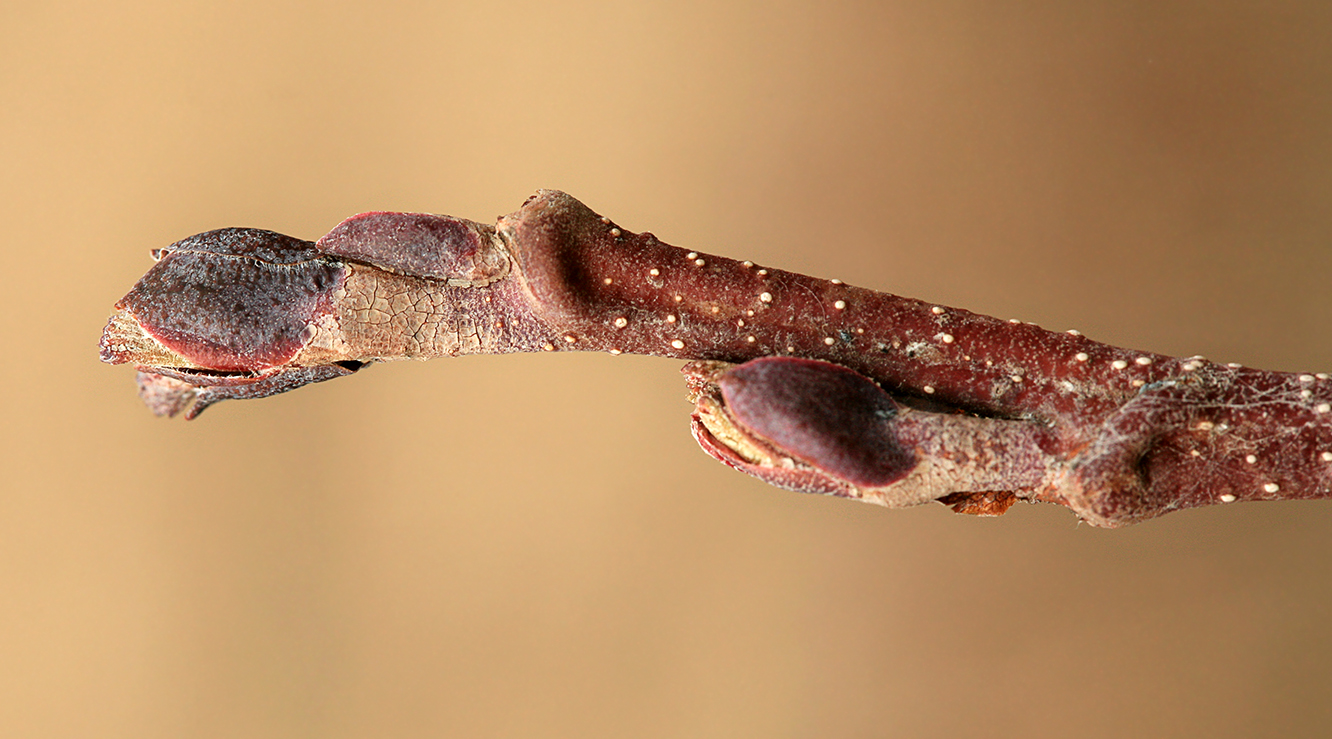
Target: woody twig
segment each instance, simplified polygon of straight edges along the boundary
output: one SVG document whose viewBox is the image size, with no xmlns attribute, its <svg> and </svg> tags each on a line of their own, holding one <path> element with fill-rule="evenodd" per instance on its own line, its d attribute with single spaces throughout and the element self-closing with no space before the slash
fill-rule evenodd
<svg viewBox="0 0 1332 739">
<path fill-rule="evenodd" d="M 192 417 L 221 399 L 262 397 L 351 373 L 376 362 L 482 353 L 585 351 L 646 354 L 689 360 L 684 370 L 694 403 L 693 433 L 706 452 L 731 466 L 783 488 L 851 497 L 895 508 L 938 500 L 961 512 L 997 515 L 1019 499 L 1062 504 L 1095 526 L 1122 526 L 1184 508 L 1241 501 L 1325 498 L 1332 494 L 1332 383 L 1326 375 L 1277 373 L 1118 348 L 1066 333 L 670 246 L 648 233 L 633 233 L 560 191 L 542 191 L 493 225 L 428 214 L 370 213 L 350 218 L 315 243 L 256 229 L 223 229 L 194 236 L 155 253 L 159 261 L 118 304 L 101 340 L 102 361 L 138 364 L 141 393 L 155 413 Z"/>
</svg>

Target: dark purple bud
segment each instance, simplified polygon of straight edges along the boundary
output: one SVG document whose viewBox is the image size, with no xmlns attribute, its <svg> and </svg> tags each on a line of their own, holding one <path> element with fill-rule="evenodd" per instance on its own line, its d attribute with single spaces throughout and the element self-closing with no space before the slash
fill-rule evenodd
<svg viewBox="0 0 1332 739">
<path fill-rule="evenodd" d="M 775 357 L 751 361 L 723 373 L 717 380 L 727 407 L 738 424 L 807 464 L 860 487 L 882 487 L 906 476 L 915 465 L 914 453 L 897 442 L 889 424 L 899 406 L 871 380 L 855 372 L 826 362 L 788 357 Z"/>
<path fill-rule="evenodd" d="M 169 247 L 158 262 L 116 306 L 128 313 L 149 336 L 196 366 L 221 371 L 253 371 L 283 365 L 294 357 L 309 339 L 307 328 L 321 314 L 330 310 L 331 295 L 345 278 L 345 268 L 334 259 L 320 256 L 313 243 L 258 229 L 225 229 L 199 234 Z"/>
<path fill-rule="evenodd" d="M 494 228 L 454 217 L 417 213 L 369 212 L 348 218 L 319 240 L 318 247 L 323 253 L 370 265 L 399 274 L 443 280 L 456 285 L 479 286 L 492 283 L 508 274 L 509 260 L 495 242 Z"/>
</svg>

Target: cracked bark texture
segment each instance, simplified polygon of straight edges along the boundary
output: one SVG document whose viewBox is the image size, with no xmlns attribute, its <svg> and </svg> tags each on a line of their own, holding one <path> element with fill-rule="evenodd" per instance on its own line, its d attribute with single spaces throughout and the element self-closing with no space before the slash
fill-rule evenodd
<svg viewBox="0 0 1332 739">
<path fill-rule="evenodd" d="M 192 417 L 218 400 L 272 395 L 388 360 L 525 351 L 595 351 L 685 358 L 696 440 L 714 458 L 777 486 L 900 507 L 937 500 L 965 513 L 996 515 L 1019 499 L 1063 504 L 1095 526 L 1121 526 L 1183 508 L 1238 501 L 1329 497 L 1332 492 L 1332 385 L 1326 375 L 1275 373 L 1120 348 L 1064 333 L 666 245 L 650 233 L 633 233 L 559 191 L 541 191 L 493 226 L 431 214 L 367 213 L 349 219 L 315 243 L 255 229 L 224 229 L 194 236 L 155 253 L 159 261 L 119 303 L 102 337 L 102 360 L 139 365 L 141 395 L 156 413 Z"/>
</svg>

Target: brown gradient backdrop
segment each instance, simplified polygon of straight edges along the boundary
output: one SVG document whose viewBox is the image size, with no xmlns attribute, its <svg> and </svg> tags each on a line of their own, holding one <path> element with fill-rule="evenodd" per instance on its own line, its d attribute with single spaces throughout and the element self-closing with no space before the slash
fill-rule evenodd
<svg viewBox="0 0 1332 739">
<path fill-rule="evenodd" d="M 1081 527 L 1062 508 L 1021 506 L 1002 519 L 959 518 L 938 505 L 899 512 L 769 489 L 706 458 L 691 441 L 677 362 L 601 355 L 486 357 L 374 367 L 362 375 L 260 402 L 222 404 L 194 423 L 153 419 L 135 397 L 132 370 L 96 362 L 96 340 L 112 304 L 150 264 L 148 250 L 211 227 L 256 225 L 314 239 L 346 216 L 369 209 L 426 210 L 487 220 L 516 208 L 535 187 L 563 188 L 632 229 L 653 231 L 669 242 L 1086 334 L 1132 347 L 1288 370 L 1332 369 L 1332 6 L 1325 2 L 716 2 L 570 3 L 6 3 L 0 10 L 0 239 L 4 257 L 0 539 L 0 735 L 7 737 L 414 737 L 1327 736 L 1332 713 L 1332 504 L 1255 504 L 1186 512 L 1120 532 Z"/>
</svg>

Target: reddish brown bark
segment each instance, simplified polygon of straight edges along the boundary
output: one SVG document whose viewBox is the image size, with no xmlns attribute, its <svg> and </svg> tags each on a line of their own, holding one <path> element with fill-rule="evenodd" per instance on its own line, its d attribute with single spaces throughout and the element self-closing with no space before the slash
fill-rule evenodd
<svg viewBox="0 0 1332 739">
<path fill-rule="evenodd" d="M 692 359 L 685 371 L 695 401 L 694 434 L 709 455 L 778 486 L 899 506 L 939 500 L 962 512 L 998 515 L 1019 498 L 1061 503 L 1095 525 L 1118 526 L 1188 507 L 1237 501 L 1328 497 L 1332 492 L 1332 384 L 1326 376 L 1276 373 L 1122 349 L 1063 333 L 665 245 L 649 233 L 631 233 L 563 193 L 543 190 L 494 226 L 426 214 L 374 213 L 351 218 L 315 244 L 258 230 L 226 228 L 176 243 L 120 303 L 102 339 L 102 360 L 138 364 L 142 394 L 156 412 L 173 415 L 192 403 L 191 417 L 216 400 L 271 395 L 387 360 L 520 351 L 603 351 Z"/>
</svg>

